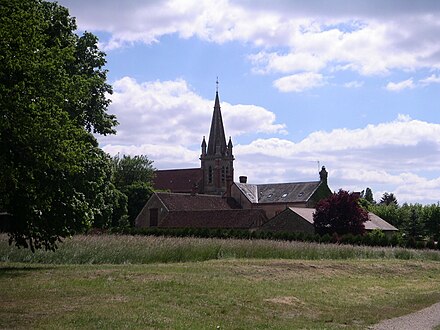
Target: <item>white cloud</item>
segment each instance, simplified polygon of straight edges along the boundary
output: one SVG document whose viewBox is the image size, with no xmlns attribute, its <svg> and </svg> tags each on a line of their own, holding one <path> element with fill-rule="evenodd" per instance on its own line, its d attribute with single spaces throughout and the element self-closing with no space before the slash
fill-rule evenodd
<svg viewBox="0 0 440 330">
<path fill-rule="evenodd" d="M 290 73 L 300 71 L 307 71 L 316 72 L 324 68 L 326 64 L 324 60 L 316 55 L 305 52 L 297 52 L 280 55 L 277 53 L 267 53 L 265 50 L 256 54 L 249 55 L 248 58 L 254 66 L 253 70 L 255 73 L 264 74 L 275 72 L 282 73 Z"/>
<path fill-rule="evenodd" d="M 250 182 L 283 182 L 318 179 L 317 161 L 326 166 L 330 173 L 329 179 L 331 188 L 335 190 L 342 188 L 360 191 L 370 186 L 374 191 L 393 191 L 401 201 L 420 202 L 436 202 L 440 200 L 440 178 L 436 177 L 440 164 L 440 160 L 437 156 L 440 150 L 440 124 L 430 123 L 412 119 L 406 115 L 399 115 L 397 119 L 391 122 L 368 126 L 358 129 L 336 129 L 329 132 L 314 132 L 298 143 L 288 140 L 276 138 L 258 139 L 246 145 L 237 145 L 235 151 L 237 160 L 240 164 L 236 171 L 237 175 L 248 175 Z M 272 174 L 263 171 L 267 168 L 280 170 Z"/>
<path fill-rule="evenodd" d="M 342 69 L 355 71 L 363 75 L 386 74 L 395 69 L 404 70 L 414 70 L 422 68 L 440 68 L 440 28 L 439 22 L 440 5 L 435 1 L 339 1 L 330 5 L 323 1 L 287 1 L 275 2 L 214 0 L 124 1 L 84 1 L 62 0 L 61 3 L 69 7 L 73 15 L 78 17 L 79 28 L 88 30 L 109 32 L 112 37 L 102 45 L 108 50 L 138 42 L 147 43 L 158 42 L 163 35 L 177 34 L 183 38 L 196 37 L 210 42 L 223 43 L 233 41 L 250 43 L 260 48 L 250 59 L 256 65 L 254 71 L 288 73 Z"/>
<path fill-rule="evenodd" d="M 405 89 L 412 89 L 416 87 L 414 83 L 412 78 L 405 80 L 397 83 L 391 82 L 388 83 L 385 88 L 390 91 L 397 92 L 398 92 Z"/>
<path fill-rule="evenodd" d="M 426 86 L 435 83 L 440 83 L 440 76 L 438 76 L 434 74 L 432 74 L 432 75 L 426 78 L 419 80 L 419 82 L 422 86 Z"/>
<path fill-rule="evenodd" d="M 110 97 L 112 101 L 108 112 L 116 115 L 120 123 L 115 136 L 104 136 L 99 138 L 101 144 L 107 152 L 123 152 L 144 151 L 153 150 L 153 146 L 164 146 L 171 148 L 166 150 L 176 150 L 176 154 L 181 154 L 183 148 L 201 144 L 202 137 L 208 135 L 214 102 L 214 97 L 210 100 L 205 99 L 195 93 L 183 79 L 139 83 L 131 77 L 125 77 L 113 83 L 114 93 Z M 241 135 L 258 133 L 287 134 L 285 124 L 277 124 L 275 114 L 264 108 L 254 105 L 234 105 L 221 101 L 221 107 L 226 133 L 231 136 L 236 137 Z M 160 158 L 163 154 L 157 154 Z"/>
<path fill-rule="evenodd" d="M 147 144 L 135 145 L 116 145 L 108 144 L 103 147 L 103 150 L 113 156 L 119 153 L 129 155 L 147 155 L 150 159 L 154 161 L 154 166 L 158 168 L 179 168 L 196 167 L 200 166 L 198 159 L 200 155 L 198 151 L 191 150 L 184 146 L 172 144 L 155 144 L 145 143 Z"/>
<path fill-rule="evenodd" d="M 274 86 L 282 92 L 301 92 L 305 90 L 322 86 L 326 84 L 325 78 L 321 74 L 310 72 L 304 72 L 306 73 L 301 73 L 283 77 L 274 81 Z"/>
</svg>

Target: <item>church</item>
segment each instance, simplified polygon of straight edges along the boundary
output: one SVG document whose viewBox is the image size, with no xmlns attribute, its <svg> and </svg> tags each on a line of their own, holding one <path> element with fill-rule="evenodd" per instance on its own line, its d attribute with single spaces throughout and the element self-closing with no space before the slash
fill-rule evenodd
<svg viewBox="0 0 440 330">
<path fill-rule="evenodd" d="M 242 229 L 250 230 L 300 231 L 314 234 L 313 221 L 310 226 L 310 214 L 313 214 L 315 205 L 322 199 L 331 196 L 332 192 L 328 186 L 328 173 L 323 166 L 316 181 L 264 184 L 257 184 L 247 183 L 247 176 L 239 176 L 239 182 L 234 182 L 234 165 L 233 144 L 230 136 L 227 143 L 223 123 L 219 97 L 217 89 L 215 97 L 214 107 L 208 141 L 203 137 L 201 145 L 200 168 L 161 170 L 156 171 L 153 186 L 155 191 L 135 220 L 135 227 L 179 228 Z M 383 229 L 393 231 L 398 229 L 389 226 Z M 371 224 L 365 227 L 371 228 Z"/>
</svg>

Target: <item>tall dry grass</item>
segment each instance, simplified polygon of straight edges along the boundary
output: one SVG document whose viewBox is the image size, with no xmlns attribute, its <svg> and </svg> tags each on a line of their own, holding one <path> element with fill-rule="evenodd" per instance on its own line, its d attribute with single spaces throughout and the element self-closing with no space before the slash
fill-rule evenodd
<svg viewBox="0 0 440 330">
<path fill-rule="evenodd" d="M 55 252 L 39 251 L 33 253 L 28 250 L 9 246 L 7 236 L 3 234 L 0 237 L 0 261 L 54 264 L 117 264 L 130 263 L 134 264 L 200 261 L 215 259 L 242 258 L 275 259 L 302 259 L 307 260 L 330 259 L 402 259 L 429 260 L 440 261 L 440 251 L 426 250 L 416 250 L 400 248 L 359 246 L 282 241 L 223 239 L 209 239 L 185 237 L 181 238 L 145 236 L 113 235 L 78 235 L 64 241 Z"/>
</svg>

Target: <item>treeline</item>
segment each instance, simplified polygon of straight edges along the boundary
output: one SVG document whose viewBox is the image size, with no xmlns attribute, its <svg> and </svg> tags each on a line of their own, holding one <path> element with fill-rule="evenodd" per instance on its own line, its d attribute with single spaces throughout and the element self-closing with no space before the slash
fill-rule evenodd
<svg viewBox="0 0 440 330">
<path fill-rule="evenodd" d="M 366 190 L 361 192 L 359 203 L 364 209 L 377 215 L 397 228 L 404 237 L 417 241 L 433 241 L 438 242 L 440 239 L 440 202 L 428 205 L 404 203 L 400 206 L 397 199 L 393 193 L 384 193 L 377 203 L 373 198 L 373 194 L 370 188 L 366 188 Z"/>
<path fill-rule="evenodd" d="M 393 203 L 388 205 L 384 204 L 372 204 L 367 208 L 374 213 L 400 230 L 400 231 L 404 236 L 413 238 L 417 241 L 425 240 L 426 241 L 432 240 L 436 242 L 440 240 L 440 203 L 428 205 L 414 204 L 409 204 L 405 203 L 401 206 Z"/>
<path fill-rule="evenodd" d="M 298 232 L 283 232 L 263 231 L 259 230 L 255 231 L 232 229 L 185 228 L 136 228 L 128 227 L 126 228 L 113 228 L 107 232 L 115 234 L 136 235 L 154 236 L 177 237 L 217 238 L 226 239 L 232 238 L 237 239 L 261 239 L 287 241 L 296 241 L 322 243 L 345 244 L 363 246 L 400 247 L 419 249 L 440 249 L 440 245 L 432 240 L 416 240 L 412 237 L 406 237 L 400 233 L 396 233 L 391 236 L 387 236 L 381 230 L 376 230 L 360 235 L 347 234 L 343 235 L 333 234 L 327 234 L 323 235 Z"/>
</svg>

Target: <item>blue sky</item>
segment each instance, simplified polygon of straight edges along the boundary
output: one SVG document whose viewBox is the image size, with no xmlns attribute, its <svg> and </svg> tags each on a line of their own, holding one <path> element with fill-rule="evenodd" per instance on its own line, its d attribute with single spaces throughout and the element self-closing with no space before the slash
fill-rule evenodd
<svg viewBox="0 0 440 330">
<path fill-rule="evenodd" d="M 247 175 L 250 183 L 310 181 L 318 179 L 318 162 L 329 170 L 329 184 L 332 190 L 345 189 L 358 192 L 370 186 L 377 201 L 384 192 L 394 192 L 400 202 L 437 203 L 440 198 L 440 1 L 362 1 L 348 0 L 322 1 L 252 1 L 204 0 L 168 1 L 64 0 L 59 3 L 66 6 L 77 19 L 79 32 L 86 30 L 100 37 L 100 46 L 107 54 L 108 78 L 114 89 L 109 112 L 116 114 L 120 123 L 116 136 L 99 137 L 100 144 L 108 153 L 146 154 L 158 169 L 198 167 L 201 138 L 208 135 L 216 87 L 215 80 L 219 77 L 219 92 L 226 134 L 233 138 L 235 158 L 235 176 Z"/>
</svg>

